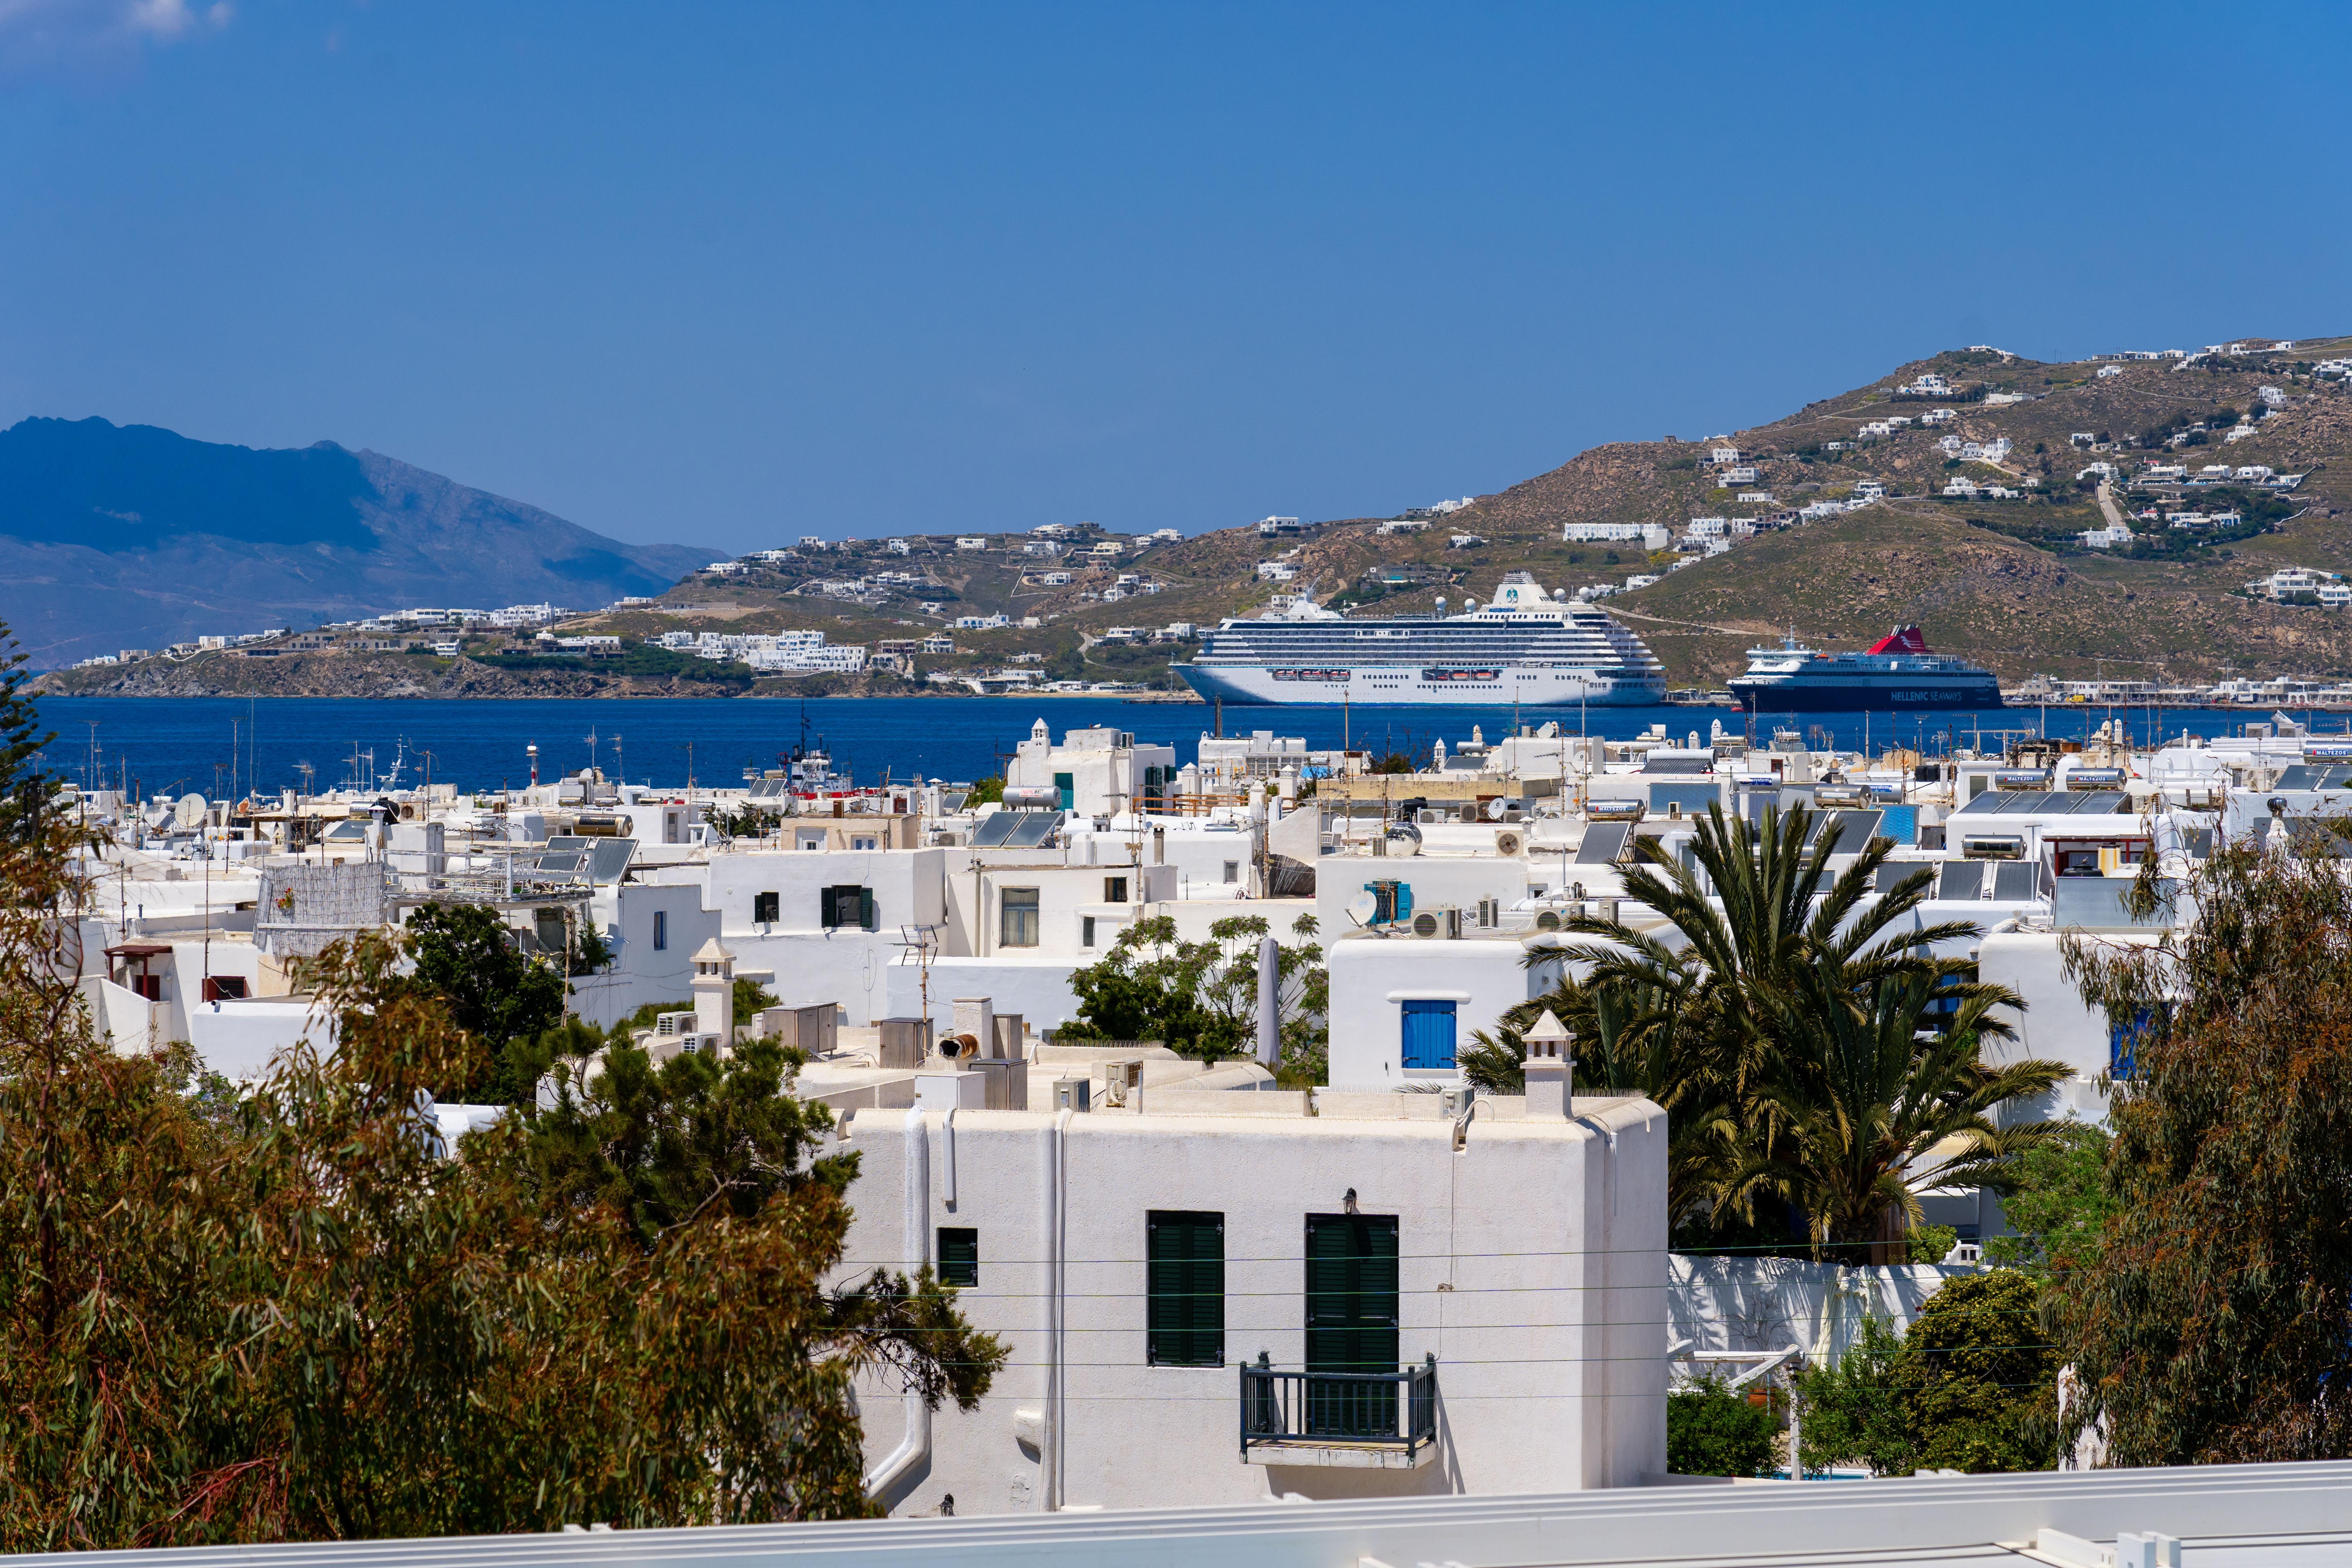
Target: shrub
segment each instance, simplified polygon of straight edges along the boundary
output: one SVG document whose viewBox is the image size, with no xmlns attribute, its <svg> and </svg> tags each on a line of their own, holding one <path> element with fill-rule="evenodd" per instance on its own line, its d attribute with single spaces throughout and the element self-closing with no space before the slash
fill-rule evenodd
<svg viewBox="0 0 2352 1568">
<path fill-rule="evenodd" d="M 1767 1473 L 1776 1466 L 1777 1421 L 1769 1405 L 1755 1404 L 1717 1379 L 1704 1379 L 1687 1389 L 1669 1394 L 1667 1405 L 1667 1458 L 1669 1473 L 1743 1478 Z"/>
</svg>

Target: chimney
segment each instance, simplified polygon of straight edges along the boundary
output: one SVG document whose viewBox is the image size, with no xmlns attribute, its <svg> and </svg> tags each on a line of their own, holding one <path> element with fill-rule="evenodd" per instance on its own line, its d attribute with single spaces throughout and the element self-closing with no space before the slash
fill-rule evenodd
<svg viewBox="0 0 2352 1568">
<path fill-rule="evenodd" d="M 1573 1035 L 1549 1008 L 1523 1037 L 1528 1049 L 1524 1066 L 1527 1116 L 1531 1120 L 1563 1120 L 1572 1117 Z"/>
</svg>

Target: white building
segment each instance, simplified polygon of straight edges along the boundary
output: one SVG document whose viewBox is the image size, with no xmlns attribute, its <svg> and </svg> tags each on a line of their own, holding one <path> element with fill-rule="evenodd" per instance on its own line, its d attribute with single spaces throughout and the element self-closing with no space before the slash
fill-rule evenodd
<svg viewBox="0 0 2352 1568">
<path fill-rule="evenodd" d="M 894 1514 L 983 1513 L 1633 1486 L 1664 1468 L 1666 1329 L 1664 1114 L 1645 1100 L 1580 1100 L 1572 1119 L 1557 1086 L 1460 1107 L 1429 1095 L 1308 1093 L 1121 1085 L 1129 1104 L 1050 1112 L 986 1109 L 981 1071 L 922 1076 L 914 1110 L 857 1110 L 844 1129 L 860 1169 L 842 1279 L 930 1263 L 960 1286 L 959 1310 L 1007 1345 L 1010 1360 L 976 1411 L 927 1414 L 877 1378 L 861 1389 L 874 1489 Z"/>
<path fill-rule="evenodd" d="M 1137 808 L 1140 802 L 1160 800 L 1175 788 L 1177 771 L 1174 747 L 1138 742 L 1130 732 L 1103 727 L 1066 730 L 1059 746 L 1054 745 L 1044 719 L 1038 719 L 1008 763 L 1005 774 L 1006 789 L 1052 790 L 1057 808 L 1087 817 L 1108 816 Z"/>
</svg>

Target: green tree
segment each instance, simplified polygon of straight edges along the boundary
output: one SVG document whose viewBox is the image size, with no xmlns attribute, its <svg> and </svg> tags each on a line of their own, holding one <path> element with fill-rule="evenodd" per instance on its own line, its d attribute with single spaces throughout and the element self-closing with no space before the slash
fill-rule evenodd
<svg viewBox="0 0 2352 1568">
<path fill-rule="evenodd" d="M 2102 1129 L 2070 1121 L 2055 1127 L 2046 1142 L 2021 1153 L 2012 1170 L 2011 1189 L 2003 1200 L 2004 1215 L 2014 1233 L 1989 1238 L 1984 1247 L 1989 1259 L 2006 1266 L 2039 1268 L 2066 1274 L 2085 1267 L 2096 1253 L 2105 1224 L 2117 1206 L 2105 1173 L 2113 1139 Z"/>
<path fill-rule="evenodd" d="M 435 1083 L 479 1072 L 482 1037 L 455 1026 L 444 999 L 401 976 L 397 949 L 375 937 L 328 950 L 312 976 L 337 1031 L 332 1053 L 298 1047 L 226 1114 L 187 1098 L 173 1061 L 119 1054 L 91 1037 L 72 985 L 51 964 L 59 929 L 24 899 L 62 859 L 14 862 L 0 914 L 0 1186 L 13 1200 L 0 1207 L 0 1547 L 10 1551 L 545 1531 L 573 1521 L 648 1526 L 868 1514 L 853 1382 L 892 1368 L 928 1399 L 971 1405 L 1003 1360 L 1002 1347 L 966 1328 L 927 1271 L 828 1288 L 841 1259 L 854 1167 L 840 1157 L 803 1158 L 825 1112 L 791 1100 L 775 1060 L 664 1085 L 622 1107 L 538 1121 L 522 1114 L 468 1136 L 456 1163 L 438 1157 L 415 1109 Z M 662 1181 L 634 1180 L 634 1167 L 667 1165 Z"/>
<path fill-rule="evenodd" d="M 1206 942 L 1181 942 L 1171 916 L 1139 920 L 1123 929 L 1101 961 L 1073 973 L 1070 984 L 1079 1002 L 1078 1016 L 1056 1032 L 1063 1040 L 1158 1038 L 1182 1055 L 1213 1061 L 1252 1050 L 1255 1033 L 1257 952 L 1270 927 L 1264 916 L 1226 917 L 1213 923 Z M 1278 1026 L 1284 1052 L 1280 1076 L 1320 1082 L 1324 1060 L 1328 981 L 1312 915 L 1301 915 L 1291 926 L 1292 943 L 1277 942 Z"/>
<path fill-rule="evenodd" d="M 1801 1407 L 1800 1433 L 1803 1463 L 1809 1471 L 1819 1471 L 1843 1465 L 1862 1465 L 1877 1476 L 1909 1475 L 1918 1465 L 1901 1394 L 1903 1375 L 1899 1369 L 1905 1339 L 1875 1314 L 1864 1318 L 1855 1339 L 1836 1362 L 1807 1369 L 1797 1378 Z"/>
<path fill-rule="evenodd" d="M 1898 1339 L 1881 1319 L 1865 1319 L 1856 1341 L 1838 1363 L 1801 1373 L 1802 1449 L 1809 1468 L 1859 1462 L 1881 1476 L 1948 1468 L 1971 1473 L 2048 1469 L 2056 1460 L 2054 1397 L 2060 1353 L 2041 1325 L 2039 1282 L 2016 1270 L 1998 1269 L 1949 1280 L 1927 1301 L 1907 1333 Z"/>
<path fill-rule="evenodd" d="M 1874 892 L 1892 842 L 1842 843 L 1822 814 L 1769 809 L 1760 823 L 1727 818 L 1712 806 L 1675 860 L 1644 838 L 1642 863 L 1624 873 L 1626 897 L 1658 910 L 1683 939 L 1680 947 L 1613 920 L 1579 917 L 1558 942 L 1535 944 L 1529 967 L 1564 965 L 1570 977 L 1505 1021 L 1514 1030 L 1548 1006 L 1578 1032 L 1579 1085 L 1589 1092 L 1644 1093 L 1669 1112 L 1669 1207 L 1676 1225 L 1747 1243 L 1759 1223 L 1771 1240 L 1780 1213 L 1793 1207 L 1815 1249 L 1834 1243 L 1895 1244 L 1916 1211 L 1896 1172 L 1934 1144 L 1917 1142 L 1931 1126 L 1965 1136 L 1973 1153 L 1953 1175 L 1998 1183 L 2032 1133 L 2000 1130 L 2000 1114 L 2054 1070 L 2043 1063 L 1990 1074 L 1978 1056 L 1981 1038 L 1999 1030 L 1988 1010 L 2017 1000 L 1971 983 L 1931 949 L 1969 939 L 1978 929 L 1969 922 L 1916 923 L 1930 879 L 1924 868 Z M 1477 1070 L 1506 1082 L 1521 1051 L 1515 1038 L 1483 1043 Z M 1915 1040 L 1935 1009 L 1956 1004 L 1967 1019 L 1930 1040 Z M 1852 862 L 1833 876 L 1830 858 L 1843 851 Z"/>
<path fill-rule="evenodd" d="M 1759 992 L 1772 1041 L 1759 1098 L 1782 1131 L 1768 1146 L 1750 1149 L 1727 1187 L 1735 1203 L 1769 1191 L 1807 1215 L 1813 1241 L 1839 1260 L 1892 1262 L 1904 1233 L 1921 1223 L 1917 1192 L 1945 1186 L 2008 1188 L 2017 1156 L 2049 1139 L 2047 1122 L 1996 1122 L 2003 1108 L 2038 1100 L 2070 1073 L 2064 1063 L 2030 1059 L 1991 1067 L 1980 1059 L 1982 1041 L 2012 1036 L 1990 1010 L 2023 1005 L 2007 989 L 1958 979 L 1965 965 L 1938 963 L 1857 988 L 1826 955 L 1788 987 Z"/>
<path fill-rule="evenodd" d="M 777 1005 L 779 998 L 755 980 L 739 976 L 732 981 L 731 993 L 734 1016 L 739 1025 L 749 1025 L 760 1011 Z"/>
<path fill-rule="evenodd" d="M 2085 996 L 2131 1038 L 2131 1076 L 2114 1083 L 2099 1238 L 2054 1276 L 2055 1321 L 2083 1392 L 2067 1412 L 2069 1437 L 2101 1424 L 2112 1462 L 2127 1465 L 2330 1458 L 2352 1455 L 2352 1405 L 2341 1397 L 2352 1363 L 2352 887 L 2316 835 L 2294 848 L 2231 845 L 2168 889 L 2152 858 L 2136 892 L 2142 910 L 2171 902 L 2180 921 L 2157 942 L 2135 948 L 2079 939 L 2067 956 Z"/>
<path fill-rule="evenodd" d="M 564 1013 L 565 987 L 561 971 L 523 953 L 513 933 L 496 910 L 483 905 L 431 903 L 415 910 L 407 922 L 407 941 L 414 962 L 415 985 L 443 999 L 456 1026 L 481 1038 L 493 1050 L 509 1039 L 534 1037 L 554 1027 Z"/>
<path fill-rule="evenodd" d="M 1729 1389 L 1722 1380 L 1706 1379 L 1670 1394 L 1667 1400 L 1667 1468 L 1670 1474 L 1748 1478 L 1770 1472 L 1777 1465 L 1778 1422 L 1768 1405 L 1752 1404 L 1741 1392 Z"/>
</svg>

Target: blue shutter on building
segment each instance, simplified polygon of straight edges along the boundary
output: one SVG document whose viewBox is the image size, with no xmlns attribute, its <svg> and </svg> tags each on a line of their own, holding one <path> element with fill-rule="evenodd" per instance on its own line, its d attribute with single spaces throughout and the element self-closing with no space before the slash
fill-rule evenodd
<svg viewBox="0 0 2352 1568">
<path fill-rule="evenodd" d="M 2127 1021 L 2110 1021 L 2110 1078 L 2117 1081 L 2127 1081 L 2136 1078 L 2136 1058 L 2137 1050 L 2142 1045 L 2153 1039 L 2160 1020 L 2157 1008 L 2138 1008 Z"/>
<path fill-rule="evenodd" d="M 1057 804 L 1060 809 L 1066 811 L 1074 809 L 1075 792 L 1074 787 L 1074 774 L 1066 773 L 1058 773 L 1054 775 L 1054 784 L 1057 794 Z"/>
<path fill-rule="evenodd" d="M 1401 1003 L 1402 1036 L 1402 1066 L 1407 1069 L 1453 1069 L 1456 1064 L 1456 1005 L 1454 1001 L 1407 1000 Z"/>
</svg>

